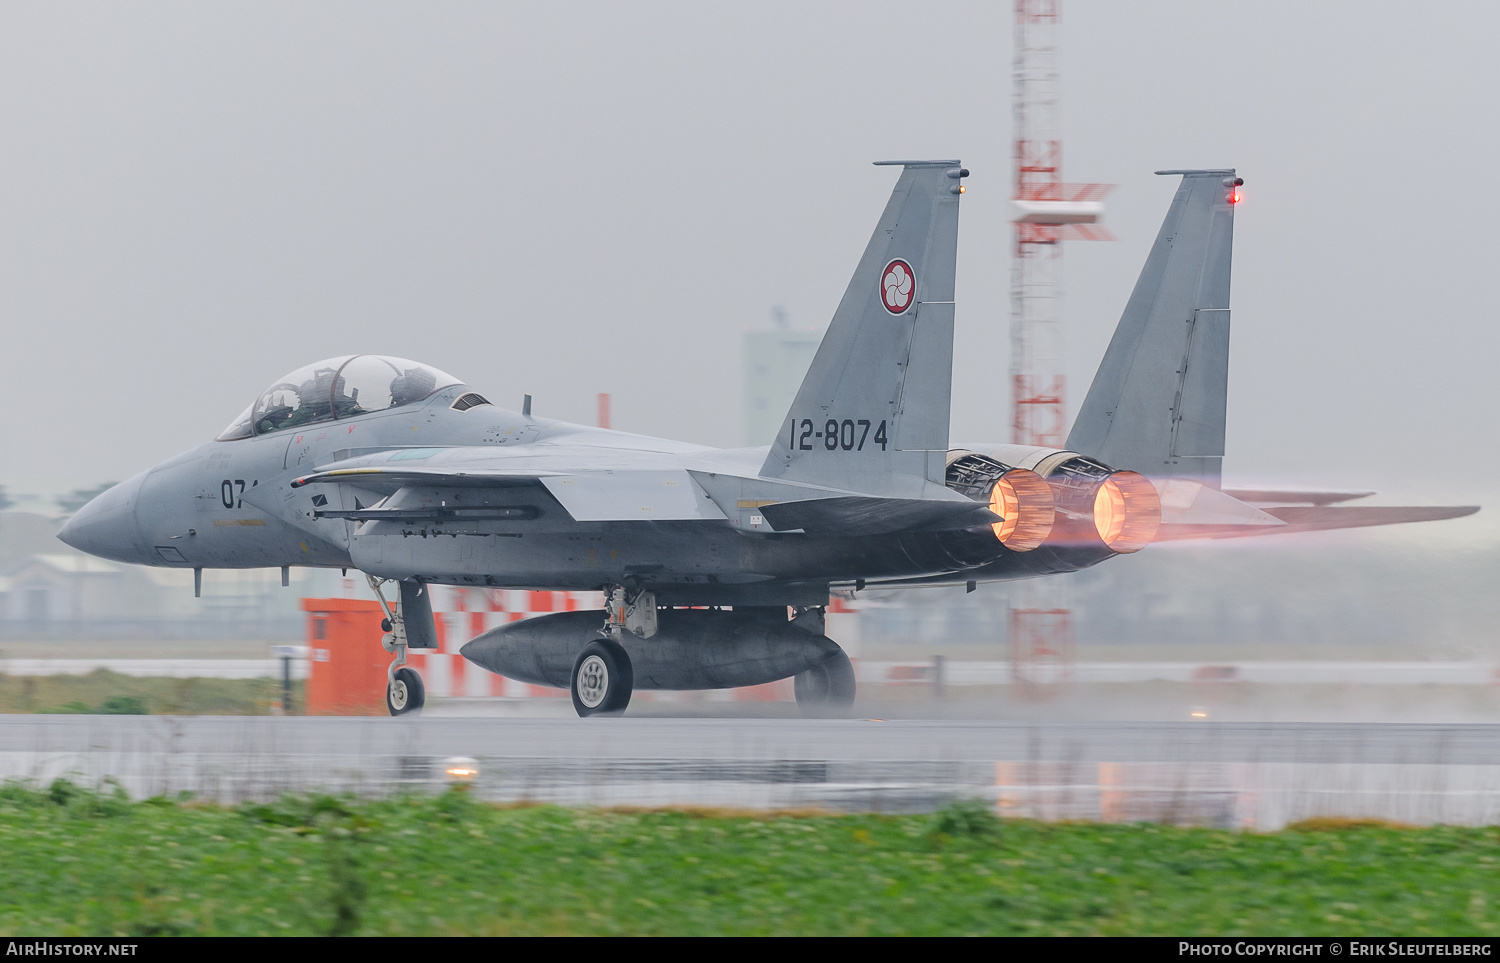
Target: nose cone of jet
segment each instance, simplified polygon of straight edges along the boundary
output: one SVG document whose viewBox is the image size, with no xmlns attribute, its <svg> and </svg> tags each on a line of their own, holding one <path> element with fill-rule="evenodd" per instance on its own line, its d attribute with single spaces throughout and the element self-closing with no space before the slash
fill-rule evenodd
<svg viewBox="0 0 1500 963">
<path fill-rule="evenodd" d="M 141 549 L 134 511 L 136 498 L 144 478 L 144 474 L 114 486 L 87 503 L 65 522 L 58 534 L 59 539 L 74 548 L 92 555 L 123 562 L 142 562 Z"/>
</svg>

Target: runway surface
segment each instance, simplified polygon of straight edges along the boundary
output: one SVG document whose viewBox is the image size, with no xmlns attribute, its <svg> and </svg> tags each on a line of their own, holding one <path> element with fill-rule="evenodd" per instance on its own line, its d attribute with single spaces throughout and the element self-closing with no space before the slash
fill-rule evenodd
<svg viewBox="0 0 1500 963">
<path fill-rule="evenodd" d="M 227 802 L 314 790 L 368 794 L 436 790 L 444 784 L 444 759 L 461 755 L 479 760 L 478 795 L 497 801 L 525 800 L 585 805 L 703 805 L 763 808 L 816 807 L 840 810 L 922 810 L 965 795 L 990 799 L 1005 814 L 1046 818 L 1122 819 L 1268 828 L 1319 815 L 1474 824 L 1500 823 L 1500 725 L 1150 723 L 1052 724 L 981 721 L 912 721 L 688 718 L 273 718 L 26 715 L 0 717 L 0 777 L 46 781 L 67 774 L 88 783 L 114 777 L 134 796 L 187 792 Z"/>
<path fill-rule="evenodd" d="M 845 762 L 1027 760 L 1057 762 L 1279 762 L 1321 764 L 1500 764 L 1500 725 L 1165 723 L 1023 723 L 977 720 L 861 720 L 698 718 L 539 718 L 431 717 L 407 718 L 116 716 L 0 715 L 0 752 L 33 750 L 124 753 L 153 750 L 194 753 L 313 756 L 335 762 L 348 753 L 423 754 L 563 760 L 577 758 L 660 760 L 707 759 L 755 761 L 814 760 Z"/>
<path fill-rule="evenodd" d="M 1071 680 L 1077 683 L 1193 682 L 1218 681 L 1287 685 L 1441 685 L 1488 686 L 1500 682 L 1500 665 L 1491 662 L 1307 661 L 1151 662 L 1078 662 L 1071 667 Z M 83 675 L 101 668 L 120 674 L 138 676 L 236 678 L 281 677 L 283 669 L 280 658 L 255 659 L 190 658 L 0 658 L 0 672 L 12 676 Z M 945 686 L 1012 686 L 1015 681 L 1010 661 L 969 661 L 948 659 L 941 668 Z M 860 660 L 855 665 L 862 685 L 907 684 L 933 681 L 934 663 Z M 291 661 L 293 679 L 307 678 L 311 670 L 305 656 Z"/>
</svg>

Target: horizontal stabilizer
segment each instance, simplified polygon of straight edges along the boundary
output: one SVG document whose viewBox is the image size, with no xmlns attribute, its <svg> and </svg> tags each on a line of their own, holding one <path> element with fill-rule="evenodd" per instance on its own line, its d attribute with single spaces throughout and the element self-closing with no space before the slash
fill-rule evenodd
<svg viewBox="0 0 1500 963">
<path fill-rule="evenodd" d="M 1162 512 L 1161 520 L 1162 526 L 1229 527 L 1279 527 L 1284 524 L 1281 520 L 1224 492 L 1190 479 L 1170 478 L 1157 483 Z"/>
<path fill-rule="evenodd" d="M 1471 515 L 1479 511 L 1479 506 L 1370 506 L 1348 507 L 1316 506 L 1278 506 L 1265 509 L 1265 513 L 1277 519 L 1282 524 L 1264 526 L 1161 525 L 1156 541 L 1167 541 L 1204 538 L 1223 538 L 1345 529 L 1448 519 Z"/>
<path fill-rule="evenodd" d="M 1376 526 L 1412 522 L 1442 520 L 1472 515 L 1479 511 L 1479 506 L 1390 506 L 1330 507 L 1319 506 L 1305 507 L 1270 507 L 1266 512 L 1283 520 L 1290 531 L 1307 531 Z"/>
<path fill-rule="evenodd" d="M 777 531 L 802 530 L 810 534 L 868 535 L 903 531 L 918 528 L 933 530 L 959 530 L 998 522 L 1002 519 L 981 503 L 967 500 L 951 501 L 853 496 L 836 497 L 769 504 L 759 509 Z"/>
<path fill-rule="evenodd" d="M 1240 501 L 1256 505 L 1308 505 L 1323 506 L 1363 498 L 1376 494 L 1372 491 L 1329 491 L 1307 490 L 1255 489 L 1231 489 L 1225 488 L 1224 493 Z"/>
</svg>

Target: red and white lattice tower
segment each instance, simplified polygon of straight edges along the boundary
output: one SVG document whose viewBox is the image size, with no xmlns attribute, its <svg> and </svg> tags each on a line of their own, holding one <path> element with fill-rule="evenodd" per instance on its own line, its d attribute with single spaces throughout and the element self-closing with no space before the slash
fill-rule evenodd
<svg viewBox="0 0 1500 963">
<path fill-rule="evenodd" d="M 1103 212 L 1102 199 L 1114 185 L 1063 183 L 1058 108 L 1058 53 L 1057 42 L 1062 0 L 1016 0 L 1013 78 L 1016 180 L 1015 207 L 1016 247 L 1012 263 L 1011 371 L 1013 388 L 1013 443 L 1061 448 L 1067 435 L 1064 357 L 1062 240 L 1111 238 L 1097 223 Z"/>
<path fill-rule="evenodd" d="M 1063 448 L 1067 430 L 1062 244 L 1065 239 L 1102 240 L 1112 237 L 1098 223 L 1103 211 L 1103 199 L 1113 185 L 1064 183 L 1058 104 L 1058 37 L 1062 0 L 1015 0 L 1013 75 L 1013 114 L 1016 170 L 1015 215 L 1016 246 L 1012 262 L 1011 370 L 1013 393 L 1013 444 Z M 1073 642 L 1072 611 L 1034 586 L 1013 592 L 1010 625 L 1013 677 L 1036 692 L 1051 689 L 1071 677 Z"/>
</svg>

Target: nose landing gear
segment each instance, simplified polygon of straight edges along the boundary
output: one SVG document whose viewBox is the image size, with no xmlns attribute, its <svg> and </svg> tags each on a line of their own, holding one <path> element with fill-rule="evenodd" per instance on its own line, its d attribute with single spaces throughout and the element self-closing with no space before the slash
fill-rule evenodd
<svg viewBox="0 0 1500 963">
<path fill-rule="evenodd" d="M 380 623 L 384 634 L 381 639 L 382 647 L 388 652 L 395 653 L 395 658 L 388 668 L 386 702 L 389 713 L 393 716 L 419 712 L 425 703 L 425 688 L 421 678 L 415 669 L 406 666 L 408 650 L 408 639 L 399 594 L 397 603 L 393 604 L 386 600 L 381 587 L 385 580 L 367 574 L 369 585 L 388 616 Z"/>
</svg>

